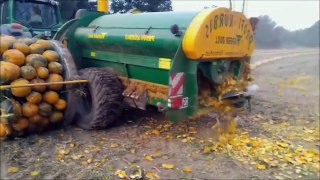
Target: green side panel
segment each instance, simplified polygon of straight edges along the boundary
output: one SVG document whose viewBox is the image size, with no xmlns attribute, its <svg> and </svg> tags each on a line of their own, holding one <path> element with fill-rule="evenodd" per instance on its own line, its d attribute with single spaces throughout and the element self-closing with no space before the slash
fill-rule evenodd
<svg viewBox="0 0 320 180">
<path fill-rule="evenodd" d="M 121 76 L 127 77 L 144 81 L 165 85 L 168 85 L 169 70 L 161 69 L 158 68 L 159 64 L 159 58 L 138 55 L 124 54 L 118 55 L 120 54 L 114 53 L 101 51 L 97 51 L 83 50 L 83 55 L 81 56 L 87 58 L 82 61 L 86 63 L 83 67 L 108 67 L 112 64 L 112 68 Z M 99 63 L 95 62 L 99 60 Z"/>
<path fill-rule="evenodd" d="M 122 56 L 123 54 L 140 55 L 161 58 L 172 58 L 176 55 L 177 50 L 180 45 L 182 36 L 187 27 L 197 13 L 198 12 L 190 12 L 186 13 L 178 12 L 163 12 L 159 13 L 124 14 L 105 15 L 94 19 L 88 26 L 78 28 L 75 32 L 74 37 L 79 45 L 84 49 L 88 49 L 107 52 L 118 53 L 118 56 Z M 171 26 L 177 25 L 182 35 L 177 36 L 171 32 Z M 150 39 L 142 39 L 145 37 Z M 101 36 L 99 37 L 93 37 L 95 36 Z"/>
<path fill-rule="evenodd" d="M 170 57 L 172 58 L 175 54 L 180 42 L 181 37 L 177 37 L 172 34 L 169 29 L 150 29 L 148 36 L 154 37 L 154 41 L 146 41 L 126 40 L 126 35 L 145 35 L 145 31 L 148 29 L 111 29 L 99 27 L 98 29 L 92 28 L 85 27 L 81 28 L 78 28 L 75 34 L 75 38 L 82 47 L 86 49 L 94 49 L 98 51 L 105 51 L 117 53 L 122 54 L 133 54 L 149 56 L 164 57 Z M 89 35 L 94 34 L 101 34 L 106 32 L 105 39 L 96 39 L 88 38 Z"/>
<path fill-rule="evenodd" d="M 185 74 L 185 78 L 183 86 L 183 97 L 187 97 L 188 99 L 188 107 L 187 107 L 183 109 L 170 109 L 169 107 L 167 114 L 168 117 L 171 121 L 176 122 L 183 120 L 190 116 L 194 115 L 198 109 L 198 94 L 197 75 L 197 71 L 198 61 L 193 61 L 186 58 L 181 49 L 182 47 L 180 46 L 174 59 L 175 59 L 171 69 L 169 73 L 177 73 L 182 72 Z"/>
</svg>

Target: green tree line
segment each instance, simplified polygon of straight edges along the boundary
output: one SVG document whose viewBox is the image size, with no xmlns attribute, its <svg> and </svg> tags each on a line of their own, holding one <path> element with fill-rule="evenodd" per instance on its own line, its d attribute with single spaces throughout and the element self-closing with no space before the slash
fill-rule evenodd
<svg viewBox="0 0 320 180">
<path fill-rule="evenodd" d="M 277 25 L 270 17 L 265 15 L 266 16 L 260 16 L 255 33 L 256 43 L 256 47 L 261 48 L 282 48 L 305 47 L 319 47 L 319 29 L 320 21 L 315 22 L 311 27 L 294 31 L 290 31 L 286 29 L 281 26 L 277 26 Z"/>
</svg>

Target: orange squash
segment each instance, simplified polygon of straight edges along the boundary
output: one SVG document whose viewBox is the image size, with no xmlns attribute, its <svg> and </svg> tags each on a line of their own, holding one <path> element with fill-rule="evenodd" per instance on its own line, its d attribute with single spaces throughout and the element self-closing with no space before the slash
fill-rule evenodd
<svg viewBox="0 0 320 180">
<path fill-rule="evenodd" d="M 10 49 L 6 51 L 3 54 L 3 60 L 7 62 L 10 62 L 17 65 L 18 66 L 23 66 L 25 63 L 25 55 L 20 51 L 16 49 Z"/>
<path fill-rule="evenodd" d="M 59 54 L 56 52 L 52 50 L 49 50 L 45 51 L 42 55 L 46 58 L 48 62 L 57 62 L 59 59 Z"/>
<path fill-rule="evenodd" d="M 37 114 L 29 118 L 30 123 L 34 124 L 38 124 L 41 120 L 43 117 L 41 115 Z"/>
<path fill-rule="evenodd" d="M 44 128 L 48 127 L 49 123 L 49 119 L 46 117 L 42 117 L 40 121 L 37 125 L 40 127 L 40 131 L 43 131 L 44 129 Z"/>
<path fill-rule="evenodd" d="M 17 39 L 13 36 L 3 35 L 1 36 L 0 37 L 0 38 L 10 42 L 14 42 L 13 43 L 17 41 Z"/>
<path fill-rule="evenodd" d="M 16 41 L 18 42 L 23 43 L 29 46 L 30 45 L 36 42 L 38 40 L 35 38 L 21 38 Z"/>
<path fill-rule="evenodd" d="M 0 123 L 0 138 L 3 138 L 10 134 L 10 129 L 8 125 L 3 123 Z"/>
<path fill-rule="evenodd" d="M 17 42 L 13 44 L 13 48 L 18 50 L 22 52 L 24 55 L 28 55 L 30 51 L 30 50 L 29 46 L 24 43 L 18 42 Z"/>
<path fill-rule="evenodd" d="M 31 92 L 32 93 L 28 96 L 26 98 L 27 101 L 34 104 L 38 104 L 41 103 L 42 99 L 42 95 L 38 92 L 35 91 Z"/>
<path fill-rule="evenodd" d="M 36 116 L 34 115 L 38 114 L 39 110 L 38 106 L 35 104 L 28 102 L 27 102 L 23 104 L 22 107 L 22 111 L 23 115 L 30 118 L 31 117 Z"/>
<path fill-rule="evenodd" d="M 28 96 L 31 92 L 31 87 L 18 87 L 16 88 L 11 88 L 11 92 L 14 96 L 19 97 L 24 97 Z M 25 79 L 21 78 L 20 78 L 16 80 L 11 83 L 11 85 L 22 85 L 29 84 L 29 81 Z"/>
<path fill-rule="evenodd" d="M 63 70 L 63 66 L 59 63 L 57 62 L 50 62 L 48 65 L 48 69 L 50 73 L 52 73 L 61 74 Z"/>
<path fill-rule="evenodd" d="M 1 53 L 0 51 L 1 54 L 5 51 L 12 48 L 13 44 L 17 41 L 15 37 L 11 36 L 3 35 L 5 36 L 1 35 L 0 38 L 0 49 Z"/>
<path fill-rule="evenodd" d="M 39 106 L 39 114 L 43 116 L 50 116 L 52 113 L 52 106 L 49 104 L 45 102 L 42 102 Z"/>
<path fill-rule="evenodd" d="M 47 80 L 48 83 L 57 82 L 61 82 L 63 81 L 63 77 L 61 75 L 57 74 L 50 74 Z M 49 85 L 49 87 L 48 85 L 49 89 L 57 91 L 61 90 L 63 87 L 63 85 Z"/>
<path fill-rule="evenodd" d="M 18 117 L 22 116 L 22 108 L 21 104 L 17 101 L 13 99 L 10 99 L 11 102 L 13 107 L 13 112 L 16 118 L 20 118 Z"/>
<path fill-rule="evenodd" d="M 54 91 L 47 91 L 43 96 L 43 100 L 48 103 L 50 104 L 54 104 L 58 102 L 59 101 L 59 97 L 58 93 L 57 93 Z"/>
<path fill-rule="evenodd" d="M 45 91 L 46 90 L 46 86 L 42 85 L 38 85 L 40 86 L 33 86 L 32 89 L 33 90 L 37 92 L 40 92 L 41 93 Z M 39 79 L 38 78 L 31 80 L 30 83 L 33 84 L 45 83 L 46 82 L 42 79 Z"/>
<path fill-rule="evenodd" d="M 2 39 L 0 39 L 0 56 L 2 54 L 10 48 L 10 42 L 6 41 Z"/>
<path fill-rule="evenodd" d="M 30 48 L 30 54 L 42 54 L 44 52 L 45 48 L 43 47 L 44 46 L 38 43 L 34 43 L 29 46 Z"/>
<path fill-rule="evenodd" d="M 57 103 L 54 104 L 54 107 L 58 110 L 64 110 L 66 108 L 67 104 L 65 100 L 61 99 L 59 99 Z"/>
<path fill-rule="evenodd" d="M 23 118 L 20 118 L 15 122 L 12 124 L 13 129 L 20 132 L 23 131 L 28 128 L 29 124 L 29 122 L 27 118 L 21 117 Z"/>
<path fill-rule="evenodd" d="M 1 100 L 0 106 L 1 116 L 2 122 L 11 122 L 16 120 L 22 116 L 22 108 L 20 103 L 12 98 L 11 99 L 7 99 Z M 6 116 L 6 115 L 10 115 L 11 116 Z"/>
<path fill-rule="evenodd" d="M 29 65 L 25 65 L 27 66 L 22 66 L 20 70 L 21 70 L 21 76 L 25 79 L 30 80 L 34 79 L 37 75 L 36 69 L 33 67 Z"/>
<path fill-rule="evenodd" d="M 59 111 L 54 111 L 50 117 L 49 119 L 51 123 L 56 123 L 60 122 L 63 118 L 63 113 Z"/>
<path fill-rule="evenodd" d="M 19 66 L 16 65 L 12 63 L 3 61 L 0 61 L 0 83 L 9 82 L 15 80 L 20 77 L 20 70 Z"/>
<path fill-rule="evenodd" d="M 41 45 L 45 50 L 52 50 L 53 49 L 53 45 L 47 40 L 40 39 L 36 41 L 36 43 Z"/>
<path fill-rule="evenodd" d="M 26 59 L 26 64 L 30 65 L 36 68 L 41 67 L 46 67 L 47 65 L 47 61 L 42 55 L 38 54 L 31 54 L 27 56 Z"/>
<path fill-rule="evenodd" d="M 47 68 L 43 67 L 40 67 L 36 69 L 38 77 L 44 79 L 48 78 L 49 74 L 49 70 Z"/>
</svg>

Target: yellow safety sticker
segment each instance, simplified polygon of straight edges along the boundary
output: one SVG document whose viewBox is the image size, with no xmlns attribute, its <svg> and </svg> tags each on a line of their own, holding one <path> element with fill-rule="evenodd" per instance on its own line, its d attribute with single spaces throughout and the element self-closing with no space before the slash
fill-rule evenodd
<svg viewBox="0 0 320 180">
<path fill-rule="evenodd" d="M 96 55 L 96 53 L 95 52 L 91 52 L 90 55 L 91 57 L 95 57 Z"/>
<path fill-rule="evenodd" d="M 164 69 L 170 69 L 171 67 L 171 59 L 163 58 L 159 58 L 159 68 Z"/>
</svg>

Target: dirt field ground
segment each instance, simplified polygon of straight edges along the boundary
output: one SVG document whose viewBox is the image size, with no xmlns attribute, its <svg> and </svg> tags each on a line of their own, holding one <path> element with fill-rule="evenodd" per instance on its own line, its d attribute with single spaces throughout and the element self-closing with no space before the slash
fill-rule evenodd
<svg viewBox="0 0 320 180">
<path fill-rule="evenodd" d="M 252 97 L 252 112 L 238 112 L 235 118 L 238 126 L 234 128 L 235 123 L 231 124 L 222 132 L 214 126 L 220 118 L 220 122 L 224 118 L 214 113 L 207 114 L 196 120 L 172 124 L 159 114 L 155 113 L 133 112 L 126 112 L 122 120 L 114 127 L 101 131 L 86 131 L 73 127 L 53 131 L 38 135 L 31 135 L 25 138 L 1 141 L 1 179 L 101 179 L 136 178 L 142 175 L 146 179 L 289 179 L 319 179 L 319 174 L 319 82 L 319 51 L 315 49 L 294 49 L 292 50 L 257 50 L 251 63 L 259 65 L 254 68 L 253 73 L 255 79 L 253 83 L 259 87 Z"/>
</svg>

